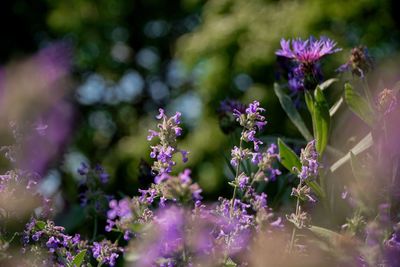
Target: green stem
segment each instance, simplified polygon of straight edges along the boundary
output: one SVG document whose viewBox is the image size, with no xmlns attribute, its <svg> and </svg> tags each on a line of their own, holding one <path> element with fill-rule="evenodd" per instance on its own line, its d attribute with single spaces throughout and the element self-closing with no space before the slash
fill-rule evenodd
<svg viewBox="0 0 400 267">
<path fill-rule="evenodd" d="M 92 240 L 95 240 L 97 233 L 98 229 L 97 231 L 98 225 L 98 221 L 97 214 L 95 214 L 94 219 L 93 234 Z"/>
<path fill-rule="evenodd" d="M 293 228 L 292 233 L 289 249 L 289 253 L 293 253 L 292 252 L 294 246 L 296 233 L 296 226 L 297 228 L 296 224 Z M 295 217 L 298 217 L 300 208 L 300 200 L 299 196 L 297 196 L 296 207 L 295 213 Z M 301 180 L 300 182 L 297 189 L 300 190 L 302 184 Z"/>
<path fill-rule="evenodd" d="M 233 211 L 234 201 L 236 196 L 237 188 L 237 180 L 239 175 L 241 160 L 239 157 L 238 163 L 236 168 L 236 172 L 234 180 L 235 180 L 235 183 L 232 197 L 231 202 L 230 213 L 232 216 Z M 240 140 L 239 151 L 240 155 L 242 153 L 242 149 L 243 139 L 242 140 L 243 130 L 241 136 Z"/>
</svg>

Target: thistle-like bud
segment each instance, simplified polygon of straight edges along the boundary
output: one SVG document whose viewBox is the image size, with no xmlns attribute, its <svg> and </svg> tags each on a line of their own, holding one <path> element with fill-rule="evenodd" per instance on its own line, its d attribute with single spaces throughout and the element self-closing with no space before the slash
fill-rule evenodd
<svg viewBox="0 0 400 267">
<path fill-rule="evenodd" d="M 347 63 L 339 67 L 338 71 L 340 72 L 351 71 L 353 75 L 360 76 L 358 77 L 363 77 L 369 72 L 373 69 L 373 60 L 368 51 L 367 47 L 361 45 L 352 49 L 350 57 Z"/>
</svg>

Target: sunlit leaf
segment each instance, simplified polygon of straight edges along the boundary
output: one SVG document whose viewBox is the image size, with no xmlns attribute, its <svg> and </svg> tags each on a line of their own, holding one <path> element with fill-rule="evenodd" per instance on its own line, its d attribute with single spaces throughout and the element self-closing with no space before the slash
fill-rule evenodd
<svg viewBox="0 0 400 267">
<path fill-rule="evenodd" d="M 371 107 L 368 103 L 366 99 L 357 93 L 349 83 L 346 83 L 344 87 L 345 87 L 345 100 L 351 110 L 361 119 L 370 126 L 373 126 L 374 122 L 374 113 Z"/>
<path fill-rule="evenodd" d="M 330 167 L 330 171 L 333 172 L 335 172 L 338 168 L 344 164 L 349 160 L 350 160 L 350 153 L 352 153 L 355 155 L 357 155 L 372 146 L 373 142 L 372 134 L 370 133 L 368 133 L 364 138 L 351 149 L 349 153 L 348 153 L 344 156 L 338 160 Z"/>
<path fill-rule="evenodd" d="M 332 84 L 339 81 L 340 80 L 336 78 L 332 78 L 330 79 L 329 79 L 320 84 L 319 87 L 322 90 L 324 90 L 331 86 Z"/>
<path fill-rule="evenodd" d="M 333 117 L 335 113 L 339 110 L 340 107 L 343 103 L 343 97 L 340 97 L 338 101 L 330 108 L 329 113 L 330 117 Z"/>
</svg>

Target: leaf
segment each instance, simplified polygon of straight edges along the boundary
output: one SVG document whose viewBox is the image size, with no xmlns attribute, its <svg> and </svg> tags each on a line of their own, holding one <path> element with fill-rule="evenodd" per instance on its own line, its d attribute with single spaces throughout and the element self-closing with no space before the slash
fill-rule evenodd
<svg viewBox="0 0 400 267">
<path fill-rule="evenodd" d="M 315 94 L 314 111 L 314 115 L 313 117 L 315 125 L 315 130 L 314 134 L 316 141 L 316 148 L 319 154 L 322 155 L 326 147 L 328 142 L 330 122 L 329 107 L 324 95 L 321 89 L 317 87 L 314 93 Z"/>
<path fill-rule="evenodd" d="M 224 265 L 226 267 L 234 267 L 239 266 L 229 257 L 226 261 Z"/>
<path fill-rule="evenodd" d="M 43 230 L 45 228 L 46 224 L 46 222 L 42 221 L 36 221 L 35 225 L 39 230 Z"/>
<path fill-rule="evenodd" d="M 319 237 L 324 239 L 330 242 L 334 242 L 336 240 L 341 237 L 341 235 L 333 231 L 322 227 L 314 226 L 310 226 L 308 229 L 313 233 Z"/>
<path fill-rule="evenodd" d="M 279 138 L 278 139 L 278 144 L 280 161 L 283 166 L 292 173 L 297 174 L 293 168 L 294 167 L 298 169 L 299 170 L 301 170 L 301 163 L 299 158 L 293 150 L 289 147 Z"/>
<path fill-rule="evenodd" d="M 323 190 L 319 184 L 314 181 L 306 181 L 307 186 L 308 186 L 312 189 L 319 199 L 321 199 L 325 197 L 325 194 Z"/>
<path fill-rule="evenodd" d="M 305 101 L 308 109 L 311 114 L 312 115 L 313 115 L 314 107 L 314 101 L 312 95 L 307 91 L 305 91 Z"/>
<path fill-rule="evenodd" d="M 277 83 L 275 83 L 274 86 L 274 90 L 279 100 L 282 107 L 288 116 L 289 118 L 306 140 L 309 141 L 313 139 L 312 135 L 311 134 L 307 128 L 303 120 L 297 110 L 291 99 L 288 95 L 283 92 Z"/>
<path fill-rule="evenodd" d="M 372 134 L 370 133 L 369 133 L 358 143 L 344 156 L 338 160 L 330 167 L 330 171 L 333 172 L 334 172 L 341 166 L 349 160 L 350 160 L 350 153 L 354 153 L 352 154 L 357 155 L 359 154 L 367 149 L 372 146 L 373 142 Z"/>
<path fill-rule="evenodd" d="M 339 81 L 340 80 L 336 78 L 332 78 L 330 79 L 329 79 L 325 81 L 318 86 L 321 90 L 324 90 L 331 86 L 332 84 Z"/>
<path fill-rule="evenodd" d="M 70 264 L 71 267 L 80 267 L 82 264 L 84 260 L 86 253 L 87 250 L 85 249 L 81 251 L 80 251 L 74 258 Z"/>
<path fill-rule="evenodd" d="M 365 98 L 358 94 L 349 83 L 344 84 L 345 90 L 345 100 L 347 104 L 352 111 L 354 113 L 361 119 L 370 126 L 373 126 L 374 122 L 374 113 L 372 109 Z"/>
<path fill-rule="evenodd" d="M 330 108 L 329 113 L 330 117 L 334 117 L 333 116 L 338 110 L 343 103 L 343 97 L 340 97 L 338 101 Z"/>
</svg>

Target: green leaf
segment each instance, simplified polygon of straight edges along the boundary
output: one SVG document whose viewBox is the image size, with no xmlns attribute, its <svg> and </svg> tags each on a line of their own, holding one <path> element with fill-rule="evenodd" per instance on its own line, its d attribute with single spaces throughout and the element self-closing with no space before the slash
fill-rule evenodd
<svg viewBox="0 0 400 267">
<path fill-rule="evenodd" d="M 361 119 L 370 126 L 373 126 L 374 122 L 374 113 L 371 107 L 368 103 L 366 99 L 357 93 L 349 83 L 344 84 L 345 92 L 345 100 L 347 104 L 352 111 L 354 113 Z"/>
<path fill-rule="evenodd" d="M 338 101 L 330 108 L 329 113 L 330 117 L 333 117 L 334 115 L 338 110 L 343 103 L 343 97 L 340 97 Z"/>
<path fill-rule="evenodd" d="M 308 109 L 311 114 L 312 117 L 314 110 L 314 101 L 312 95 L 307 91 L 305 91 L 305 101 Z"/>
<path fill-rule="evenodd" d="M 227 267 L 234 267 L 239 266 L 230 258 L 228 258 L 225 263 L 224 266 Z"/>
<path fill-rule="evenodd" d="M 42 221 L 36 221 L 35 227 L 36 226 L 39 230 L 43 230 L 45 228 L 46 224 L 46 222 Z"/>
<path fill-rule="evenodd" d="M 280 161 L 283 166 L 292 173 L 297 174 L 293 168 L 297 168 L 297 170 L 301 170 L 301 163 L 299 158 L 293 150 L 289 147 L 279 138 L 278 139 L 278 144 Z"/>
<path fill-rule="evenodd" d="M 334 163 L 332 165 L 330 168 L 330 170 L 332 173 L 336 171 L 339 167 L 346 163 L 350 158 L 351 157 L 350 153 L 354 153 L 352 154 L 357 155 L 359 154 L 367 149 L 372 146 L 373 142 L 372 134 L 370 133 L 369 133 L 358 143 L 344 156 L 338 160 Z"/>
<path fill-rule="evenodd" d="M 327 145 L 329 136 L 330 119 L 329 110 L 329 106 L 321 89 L 317 87 L 314 93 L 315 94 L 314 111 L 314 115 L 313 117 L 315 125 L 315 130 L 314 134 L 316 141 L 316 148 L 319 154 L 322 155 Z"/>
<path fill-rule="evenodd" d="M 330 79 L 329 79 L 325 81 L 318 86 L 321 90 L 324 90 L 331 86 L 332 84 L 339 81 L 340 80 L 336 78 L 332 78 Z"/>
<path fill-rule="evenodd" d="M 80 251 L 74 258 L 70 264 L 71 267 L 80 267 L 82 264 L 84 260 L 86 253 L 87 250 L 85 249 L 81 251 Z"/>
<path fill-rule="evenodd" d="M 320 199 L 324 198 L 325 196 L 324 192 L 320 185 L 317 182 L 313 181 L 307 181 L 306 179 L 306 183 L 308 187 L 309 186 L 317 196 Z"/>
<path fill-rule="evenodd" d="M 288 116 L 289 118 L 306 140 L 309 141 L 313 139 L 312 135 L 311 134 L 307 128 L 303 120 L 297 110 L 291 99 L 288 95 L 284 93 L 277 83 L 274 84 L 274 89 L 275 93 L 277 96 L 282 107 Z"/>
<path fill-rule="evenodd" d="M 339 238 L 341 237 L 341 235 L 333 231 L 322 227 L 314 226 L 310 226 L 308 229 L 313 233 L 319 237 L 325 239 L 326 241 L 333 242 Z"/>
</svg>

